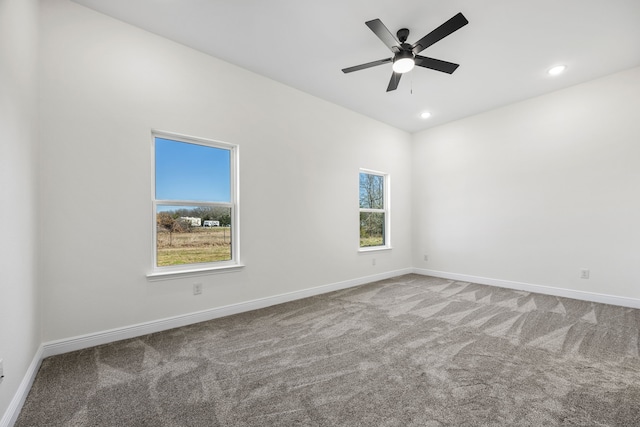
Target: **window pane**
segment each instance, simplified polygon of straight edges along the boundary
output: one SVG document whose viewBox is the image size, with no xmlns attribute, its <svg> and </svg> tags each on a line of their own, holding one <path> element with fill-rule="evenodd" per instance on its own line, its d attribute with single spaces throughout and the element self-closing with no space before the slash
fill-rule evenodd
<svg viewBox="0 0 640 427">
<path fill-rule="evenodd" d="M 360 212 L 360 247 L 379 246 L 385 245 L 384 234 L 385 214 L 380 212 Z"/>
<path fill-rule="evenodd" d="M 359 192 L 360 208 L 379 209 L 384 209 L 384 176 L 364 173 L 360 173 L 360 188 Z"/>
<path fill-rule="evenodd" d="M 155 138 L 155 154 L 156 180 L 155 185 L 156 199 L 163 200 L 180 200 L 218 202 L 230 202 L 231 198 L 230 171 L 230 150 L 176 141 L 160 138 Z"/>
<path fill-rule="evenodd" d="M 158 267 L 231 260 L 231 208 L 223 207 L 199 206 L 180 206 L 158 205 L 156 213 L 157 231 L 157 237 L 156 246 Z"/>
</svg>

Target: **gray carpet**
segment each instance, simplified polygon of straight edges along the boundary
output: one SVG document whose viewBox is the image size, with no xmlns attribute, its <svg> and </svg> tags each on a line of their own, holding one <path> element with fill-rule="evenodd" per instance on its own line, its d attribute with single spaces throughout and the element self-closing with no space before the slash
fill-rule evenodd
<svg viewBox="0 0 640 427">
<path fill-rule="evenodd" d="M 415 275 L 409 275 L 199 324 L 44 359 L 16 426 L 497 426 L 640 426 L 640 367 L 639 346 L 640 310 L 612 306 Z"/>
</svg>

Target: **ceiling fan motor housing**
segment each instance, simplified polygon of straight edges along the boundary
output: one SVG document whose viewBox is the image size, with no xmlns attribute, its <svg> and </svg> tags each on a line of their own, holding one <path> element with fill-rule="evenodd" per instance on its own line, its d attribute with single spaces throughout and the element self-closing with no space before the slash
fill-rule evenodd
<svg viewBox="0 0 640 427">
<path fill-rule="evenodd" d="M 394 55 L 394 59 L 393 62 L 395 62 L 404 59 L 409 59 L 414 60 L 414 55 L 410 48 L 407 50 L 403 49 Z"/>
</svg>

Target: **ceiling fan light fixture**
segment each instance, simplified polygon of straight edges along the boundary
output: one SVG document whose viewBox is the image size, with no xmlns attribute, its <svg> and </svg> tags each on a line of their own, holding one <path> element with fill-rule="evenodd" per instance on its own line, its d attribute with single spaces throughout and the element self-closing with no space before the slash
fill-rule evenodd
<svg viewBox="0 0 640 427">
<path fill-rule="evenodd" d="M 410 71 L 414 68 L 415 64 L 413 53 L 409 51 L 402 51 L 395 55 L 392 68 L 394 72 L 402 74 Z"/>
</svg>

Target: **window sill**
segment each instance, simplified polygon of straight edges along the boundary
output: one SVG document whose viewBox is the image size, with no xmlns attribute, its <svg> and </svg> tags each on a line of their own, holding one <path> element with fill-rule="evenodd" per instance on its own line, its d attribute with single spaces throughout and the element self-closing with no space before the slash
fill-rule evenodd
<svg viewBox="0 0 640 427">
<path fill-rule="evenodd" d="M 362 247 L 358 249 L 358 253 L 363 253 L 381 251 L 391 250 L 393 248 L 390 246 L 376 246 L 374 247 Z"/>
<path fill-rule="evenodd" d="M 149 281 L 155 281 L 166 280 L 183 277 L 188 277 L 224 273 L 238 271 L 244 268 L 244 264 L 238 264 L 234 265 L 231 265 L 215 267 L 195 268 L 177 270 L 163 271 L 158 271 L 147 274 L 146 276 Z"/>
</svg>

